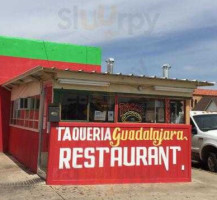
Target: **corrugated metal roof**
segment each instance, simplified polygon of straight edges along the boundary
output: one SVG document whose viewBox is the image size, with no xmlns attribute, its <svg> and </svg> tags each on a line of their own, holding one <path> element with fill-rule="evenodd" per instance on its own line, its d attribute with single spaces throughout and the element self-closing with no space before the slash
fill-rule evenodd
<svg viewBox="0 0 217 200">
<path fill-rule="evenodd" d="M 216 84 L 216 82 L 203 81 L 195 80 L 197 79 L 192 80 L 186 79 L 170 78 L 161 77 L 153 76 L 139 75 L 129 74 L 125 74 L 119 73 L 121 72 L 111 74 L 107 72 L 95 72 L 97 71 L 88 72 L 81 70 L 75 71 L 68 69 L 67 70 L 67 71 L 76 72 L 89 73 L 93 73 L 106 75 L 115 76 L 124 76 L 128 77 L 143 78 L 157 79 L 164 80 L 180 81 L 195 82 L 201 83 L 205 83 L 209 84 L 205 86 L 212 86 Z M 58 69 L 54 67 L 53 67 L 50 69 L 56 70 L 60 70 L 62 69 Z"/>
<path fill-rule="evenodd" d="M 88 72 L 82 71 L 84 70 L 73 71 L 68 68 L 64 69 L 59 69 L 54 67 L 48 68 L 47 68 L 39 66 L 32 69 L 7 82 L 3 84 L 3 86 L 7 86 L 8 84 L 12 84 L 13 82 L 22 80 L 25 77 L 29 75 L 33 75 L 33 74 L 41 72 L 41 71 L 53 73 L 57 71 L 66 71 L 70 73 L 78 73 L 91 74 L 95 74 L 108 76 L 127 77 L 140 78 L 151 79 L 172 81 L 187 82 L 196 83 L 196 86 L 212 86 L 216 83 L 214 82 L 203 81 L 195 80 L 183 79 L 173 78 L 169 78 L 153 76 L 139 75 L 129 74 L 125 74 L 119 73 L 111 74 L 107 72 L 95 72 L 97 71 Z"/>
</svg>

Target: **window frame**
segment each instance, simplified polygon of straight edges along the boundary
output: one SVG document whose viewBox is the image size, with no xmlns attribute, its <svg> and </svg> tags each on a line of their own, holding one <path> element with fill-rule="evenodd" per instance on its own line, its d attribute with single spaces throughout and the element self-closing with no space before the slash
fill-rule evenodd
<svg viewBox="0 0 217 200">
<path fill-rule="evenodd" d="M 171 102 L 174 101 L 175 102 L 179 101 L 183 101 L 183 113 L 184 111 L 183 118 L 183 123 L 172 123 L 171 120 L 171 111 L 170 114 L 170 122 L 168 123 L 173 124 L 186 124 L 186 99 L 170 99 L 170 106 L 171 106 Z M 169 108 L 171 109 L 171 107 Z"/>
<path fill-rule="evenodd" d="M 166 98 L 161 98 L 157 96 L 153 96 L 141 95 L 132 95 L 126 94 L 128 95 L 120 94 L 122 95 L 117 95 L 117 106 L 118 112 L 114 114 L 118 115 L 117 116 L 117 123 L 147 123 L 145 124 L 154 123 L 161 124 L 166 123 Z M 148 99 L 153 99 L 155 102 L 154 110 L 155 122 L 120 122 L 119 119 L 119 98 L 133 98 L 137 99 L 135 98 Z M 156 122 L 156 101 L 162 101 L 164 104 L 164 122 Z"/>
<path fill-rule="evenodd" d="M 103 93 L 95 92 L 94 94 L 90 94 L 89 97 L 89 115 L 88 122 L 93 123 L 108 123 L 112 124 L 110 123 L 115 123 L 115 109 L 116 101 L 116 97 L 115 93 Z M 90 121 L 90 113 L 91 101 L 93 96 L 104 96 L 109 97 L 109 96 L 114 98 L 114 108 L 113 110 L 114 114 L 113 118 L 114 117 L 113 121 Z"/>
<path fill-rule="evenodd" d="M 85 120 L 62 120 L 62 111 L 61 96 L 60 99 L 59 105 L 60 109 L 60 122 L 89 122 L 89 103 L 90 105 L 89 99 L 89 97 L 90 99 L 89 94 L 82 93 L 82 95 L 87 95 L 87 102 L 88 100 L 87 105 L 87 119 Z M 73 93 L 73 91 L 75 91 L 76 94 L 78 94 L 81 92 L 74 90 L 69 90 L 72 91 L 71 93 Z"/>
<path fill-rule="evenodd" d="M 160 101 L 163 101 L 164 105 L 164 122 L 156 122 L 156 111 L 155 112 L 155 123 L 159 124 L 168 123 L 166 117 L 166 100 L 168 99 L 171 101 L 175 100 L 184 101 L 184 108 L 185 106 L 185 99 L 174 98 L 166 97 L 162 97 L 154 95 L 153 96 L 145 95 L 139 95 L 123 94 L 119 94 L 110 92 L 90 91 L 79 90 L 69 89 L 64 89 L 54 88 L 53 91 L 54 93 L 53 98 L 53 102 L 59 105 L 60 109 L 60 122 L 77 122 L 96 123 L 109 123 L 107 124 L 116 123 L 137 123 L 135 122 L 119 122 L 118 120 L 119 110 L 118 105 L 119 101 L 118 101 L 120 97 L 131 98 L 137 98 L 152 99 Z M 61 114 L 62 112 L 61 97 L 63 93 L 62 92 L 64 91 L 68 91 L 72 93 L 74 92 L 77 94 L 87 95 L 88 96 L 87 113 L 87 120 L 62 120 Z M 90 107 L 90 99 L 93 92 L 94 92 L 94 95 L 102 95 L 107 96 L 111 95 L 114 96 L 115 101 L 114 110 L 114 121 L 112 122 L 94 122 L 90 121 L 89 117 Z M 137 122 L 139 123 L 143 123 L 147 124 L 150 122 Z M 58 95 L 56 94 L 59 93 Z M 156 110 L 156 106 L 155 109 Z"/>
<path fill-rule="evenodd" d="M 60 110 L 60 122 L 79 122 L 96 123 L 115 123 L 116 114 L 115 112 L 115 108 L 116 104 L 115 103 L 116 93 L 110 93 L 94 91 L 94 95 L 110 96 L 110 95 L 114 97 L 114 121 L 112 122 L 106 122 L 100 121 L 102 122 L 95 121 L 97 122 L 91 121 L 90 120 L 90 105 L 91 95 L 93 95 L 93 92 L 87 91 L 76 90 L 66 89 L 54 89 L 54 102 L 58 103 Z M 88 99 L 87 108 L 87 119 L 85 120 L 63 120 L 62 117 L 62 106 L 61 101 L 62 93 L 61 93 L 59 98 L 59 102 L 56 102 L 55 95 L 55 90 L 63 91 L 67 91 L 66 90 L 72 93 L 74 92 L 76 94 L 87 95 Z"/>
<path fill-rule="evenodd" d="M 40 111 L 40 95 L 36 95 L 32 96 L 24 98 L 19 98 L 14 100 L 9 103 L 11 104 L 10 106 L 11 110 L 10 121 L 9 125 L 13 127 L 15 127 L 32 131 L 38 132 L 39 130 Z M 21 99 L 25 99 L 27 102 L 27 108 L 20 107 Z M 28 99 L 33 99 L 33 107 L 28 107 Z M 23 118 L 21 118 L 17 116 L 17 112 L 24 112 L 24 114 Z M 30 111 L 33 111 L 32 119 L 30 119 Z M 18 120 L 23 122 L 21 123 L 23 124 L 18 124 L 17 122 Z M 18 105 L 15 110 L 15 107 L 16 101 Z M 36 122 L 38 125 L 38 127 L 36 129 L 35 126 Z M 37 114 L 35 113 L 39 111 L 37 119 L 36 118 Z M 30 122 L 32 123 L 32 126 L 29 126 Z M 15 117 L 13 116 L 16 115 Z M 29 115 L 28 117 L 26 116 Z M 37 105 L 38 103 L 38 107 Z M 28 115 L 27 113 L 28 111 Z M 27 126 L 26 124 L 27 122 Z"/>
</svg>

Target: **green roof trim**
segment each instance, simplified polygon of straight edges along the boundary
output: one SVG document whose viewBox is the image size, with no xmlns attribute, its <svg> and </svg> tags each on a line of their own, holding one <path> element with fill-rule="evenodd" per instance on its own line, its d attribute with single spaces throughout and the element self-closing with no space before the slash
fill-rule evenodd
<svg viewBox="0 0 217 200">
<path fill-rule="evenodd" d="M 82 46 L 70 44 L 62 43 L 58 43 L 45 41 L 15 38 L 0 36 L 0 56 L 8 56 L 25 58 L 36 59 L 67 62 L 74 63 L 88 64 L 97 65 L 101 65 L 101 49 L 97 47 Z"/>
</svg>

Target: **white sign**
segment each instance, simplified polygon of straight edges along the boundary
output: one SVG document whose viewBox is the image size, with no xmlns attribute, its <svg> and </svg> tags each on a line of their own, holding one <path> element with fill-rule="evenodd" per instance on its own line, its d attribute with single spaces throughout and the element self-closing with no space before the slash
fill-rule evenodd
<svg viewBox="0 0 217 200">
<path fill-rule="evenodd" d="M 114 112 L 112 111 L 108 111 L 108 121 L 114 121 Z"/>
<path fill-rule="evenodd" d="M 105 121 L 106 119 L 106 111 L 100 112 L 102 111 L 95 111 L 94 116 L 94 120 L 97 121 Z"/>
</svg>

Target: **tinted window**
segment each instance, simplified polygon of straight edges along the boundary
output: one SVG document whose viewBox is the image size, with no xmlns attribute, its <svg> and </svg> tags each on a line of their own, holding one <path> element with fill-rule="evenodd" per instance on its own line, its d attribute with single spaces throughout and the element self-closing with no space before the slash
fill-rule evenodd
<svg viewBox="0 0 217 200">
<path fill-rule="evenodd" d="M 115 97 L 111 95 L 91 95 L 90 98 L 90 116 L 89 121 L 96 122 L 114 122 L 114 113 L 115 101 Z"/>
<path fill-rule="evenodd" d="M 200 129 L 200 130 L 205 131 L 212 130 L 216 130 L 217 128 L 217 115 L 211 114 L 209 115 L 200 115 L 194 116 L 194 119 L 196 123 Z"/>
<path fill-rule="evenodd" d="M 38 129 L 39 121 L 39 112 L 40 100 L 40 96 L 38 95 L 36 96 L 34 96 L 26 98 L 17 99 L 11 102 L 11 124 L 25 127 L 33 129 Z"/>
<path fill-rule="evenodd" d="M 119 105 L 118 103 L 119 111 L 119 122 L 137 122 L 156 123 L 165 122 L 165 106 L 164 101 L 160 100 L 141 98 L 122 97 L 120 98 L 119 99 Z"/>
<path fill-rule="evenodd" d="M 175 101 L 170 101 L 170 109 L 171 119 L 171 123 L 179 124 L 183 124 L 184 122 L 184 101 L 183 101 L 173 100 Z"/>
<path fill-rule="evenodd" d="M 79 94 L 66 92 L 62 95 L 61 102 L 61 109 L 62 107 L 61 114 L 62 120 L 87 120 L 87 112 L 88 100 L 88 96 L 86 95 Z"/>
</svg>

